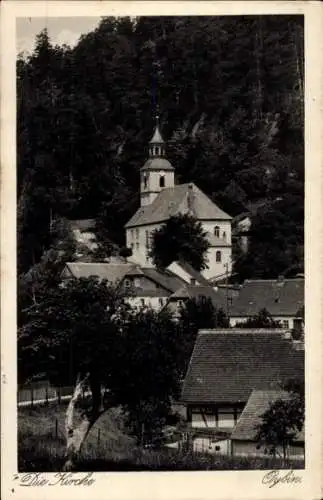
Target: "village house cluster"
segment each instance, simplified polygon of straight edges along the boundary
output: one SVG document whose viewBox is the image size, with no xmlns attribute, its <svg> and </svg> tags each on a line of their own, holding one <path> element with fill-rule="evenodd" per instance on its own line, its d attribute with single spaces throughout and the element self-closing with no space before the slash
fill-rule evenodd
<svg viewBox="0 0 323 500">
<path fill-rule="evenodd" d="M 304 276 L 291 279 L 250 279 L 241 284 L 229 284 L 228 279 L 232 271 L 232 231 L 236 230 L 244 249 L 248 248 L 248 231 L 250 227 L 250 215 L 245 215 L 235 220 L 219 208 L 193 183 L 175 185 L 175 169 L 166 158 L 164 141 L 157 125 L 149 146 L 149 157 L 140 172 L 140 206 L 125 226 L 126 244 L 133 251 L 129 258 L 112 257 L 107 261 L 98 263 L 82 261 L 82 255 L 74 262 L 67 263 L 62 275 L 62 279 L 96 276 L 131 292 L 128 299 L 132 306 L 152 308 L 158 311 L 166 308 L 176 317 L 181 306 L 189 299 L 209 298 L 216 309 L 222 309 L 228 318 L 231 328 L 199 332 L 183 386 L 181 403 L 185 406 L 189 432 L 187 437 L 194 450 L 212 453 L 240 455 L 266 455 L 266 448 L 257 444 L 255 429 L 262 415 L 273 401 L 287 397 L 281 386 L 282 382 L 289 380 L 304 380 L 303 316 L 304 298 Z M 209 267 L 200 273 L 185 261 L 174 261 L 163 271 L 154 267 L 149 255 L 152 232 L 162 226 L 171 216 L 177 214 L 191 214 L 202 224 L 210 243 L 207 258 Z M 257 329 L 239 328 L 238 325 L 252 318 L 264 309 L 279 323 L 280 328 Z M 93 246 L 93 220 L 73 221 L 73 232 L 76 240 L 83 245 Z M 289 452 L 293 457 L 304 457 L 304 431 L 295 437 Z"/>
</svg>

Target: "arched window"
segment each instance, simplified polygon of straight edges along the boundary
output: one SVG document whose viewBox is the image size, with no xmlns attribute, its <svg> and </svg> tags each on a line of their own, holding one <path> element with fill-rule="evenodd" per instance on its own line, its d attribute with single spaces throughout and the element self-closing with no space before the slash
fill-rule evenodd
<svg viewBox="0 0 323 500">
<path fill-rule="evenodd" d="M 147 188 L 148 180 L 147 176 L 148 175 L 144 174 L 143 179 L 144 188 Z"/>
<path fill-rule="evenodd" d="M 214 229 L 214 235 L 217 237 L 221 236 L 220 235 L 220 230 L 219 226 L 215 226 Z"/>
<path fill-rule="evenodd" d="M 223 239 L 226 240 L 226 233 L 224 230 L 222 237 L 223 235 Z"/>
<path fill-rule="evenodd" d="M 221 262 L 221 251 L 217 251 L 216 254 L 216 262 Z"/>
<path fill-rule="evenodd" d="M 165 187 L 165 176 L 163 175 L 161 175 L 159 179 L 159 186 L 161 187 Z"/>
</svg>

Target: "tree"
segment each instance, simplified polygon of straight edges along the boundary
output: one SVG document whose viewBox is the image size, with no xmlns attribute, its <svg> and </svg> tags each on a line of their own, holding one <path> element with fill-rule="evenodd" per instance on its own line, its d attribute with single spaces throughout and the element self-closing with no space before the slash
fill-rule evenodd
<svg viewBox="0 0 323 500">
<path fill-rule="evenodd" d="M 178 398 L 180 390 L 179 366 L 178 362 L 181 346 L 181 338 L 178 326 L 167 312 L 163 311 L 159 313 L 152 310 L 137 312 L 125 329 L 122 348 L 116 351 L 116 355 L 119 362 L 119 368 L 116 377 L 120 402 L 126 410 L 129 428 L 140 442 L 144 436 L 145 441 L 152 442 L 155 436 L 159 434 L 171 409 L 171 401 Z"/>
<path fill-rule="evenodd" d="M 73 395 L 67 408 L 65 425 L 66 429 L 66 467 L 72 467 L 75 460 L 88 433 L 103 409 L 114 403 L 115 392 L 111 391 L 109 402 L 103 401 L 101 391 L 103 387 L 111 387 L 110 379 L 115 372 L 115 351 L 122 326 L 127 320 L 129 314 L 122 293 L 106 283 L 92 278 L 78 280 L 72 279 L 59 286 L 48 289 L 41 302 L 25 312 L 24 322 L 20 327 L 18 335 L 18 358 L 19 378 L 25 380 L 38 373 L 45 373 L 51 382 L 56 385 L 70 384 L 74 386 Z M 75 424 L 75 407 L 85 389 L 90 390 L 91 398 L 84 409 L 80 424 Z"/>
<path fill-rule="evenodd" d="M 181 377 L 184 377 L 188 366 L 195 343 L 198 332 L 201 329 L 224 328 L 229 328 L 229 322 L 223 310 L 215 308 L 210 298 L 206 297 L 201 297 L 196 299 L 192 298 L 188 299 L 180 308 L 179 326 L 181 333 L 181 356 L 180 361 Z"/>
<path fill-rule="evenodd" d="M 280 446 L 282 448 L 284 462 L 287 458 L 288 446 L 297 434 L 302 430 L 304 423 L 304 384 L 292 382 L 288 382 L 285 386 L 285 390 L 288 390 L 286 397 L 273 401 L 268 409 L 262 416 L 262 421 L 258 427 L 257 440 L 270 446 L 270 450 L 273 455 L 276 455 Z"/>
<path fill-rule="evenodd" d="M 121 405 L 127 413 L 130 430 L 140 439 L 144 423 L 146 437 L 150 439 L 163 424 L 170 410 L 171 399 L 179 396 L 178 362 L 180 350 L 180 335 L 178 327 L 167 313 L 158 314 L 153 311 L 135 311 L 130 308 L 121 290 L 95 278 L 70 279 L 60 286 L 49 288 L 42 301 L 25 311 L 18 335 L 18 363 L 20 380 L 25 381 L 40 373 L 45 374 L 52 384 L 60 386 L 68 382 L 74 387 L 72 397 L 68 405 L 65 419 L 66 441 L 66 469 L 73 468 L 89 431 L 103 412 L 112 407 Z M 79 420 L 76 411 L 80 405 L 82 412 Z M 80 402 L 85 391 L 88 395 L 84 402 Z"/>
<path fill-rule="evenodd" d="M 235 326 L 238 328 L 280 328 L 281 326 L 280 322 L 278 321 L 273 320 L 273 319 L 269 312 L 268 312 L 265 308 L 260 310 L 258 314 L 253 317 L 249 318 L 246 321 L 238 323 Z"/>
<path fill-rule="evenodd" d="M 191 264 L 198 271 L 205 269 L 207 266 L 207 259 L 206 254 L 209 247 L 210 246 L 201 223 L 191 216 L 186 214 L 180 214 L 171 217 L 158 229 L 153 232 L 152 239 L 152 246 L 149 254 L 156 266 L 160 268 L 165 268 L 174 261 L 179 260 L 183 260 Z"/>
</svg>

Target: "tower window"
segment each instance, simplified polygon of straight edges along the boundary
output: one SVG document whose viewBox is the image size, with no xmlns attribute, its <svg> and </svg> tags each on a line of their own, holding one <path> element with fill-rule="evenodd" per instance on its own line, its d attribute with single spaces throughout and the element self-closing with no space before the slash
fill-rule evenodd
<svg viewBox="0 0 323 500">
<path fill-rule="evenodd" d="M 216 254 L 216 262 L 221 262 L 221 251 L 217 251 Z"/>
<path fill-rule="evenodd" d="M 220 233 L 220 229 L 219 226 L 215 226 L 214 229 L 214 235 L 217 237 L 219 237 Z"/>
<path fill-rule="evenodd" d="M 147 188 L 148 181 L 146 173 L 143 177 L 143 180 L 144 188 Z"/>
<path fill-rule="evenodd" d="M 159 186 L 161 187 L 165 187 L 165 176 L 163 175 L 161 175 L 159 179 Z"/>
</svg>

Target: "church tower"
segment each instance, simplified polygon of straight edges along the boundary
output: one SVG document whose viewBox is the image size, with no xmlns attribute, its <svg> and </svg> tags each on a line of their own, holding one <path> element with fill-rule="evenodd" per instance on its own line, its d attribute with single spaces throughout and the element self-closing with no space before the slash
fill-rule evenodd
<svg viewBox="0 0 323 500">
<path fill-rule="evenodd" d="M 149 155 L 148 159 L 140 171 L 141 178 L 140 183 L 140 200 L 141 206 L 146 206 L 151 204 L 163 188 L 174 187 L 174 169 L 169 161 L 165 158 L 165 143 L 161 135 L 159 128 L 158 118 L 157 116 L 155 130 L 152 139 L 150 140 L 148 149 Z"/>
</svg>

